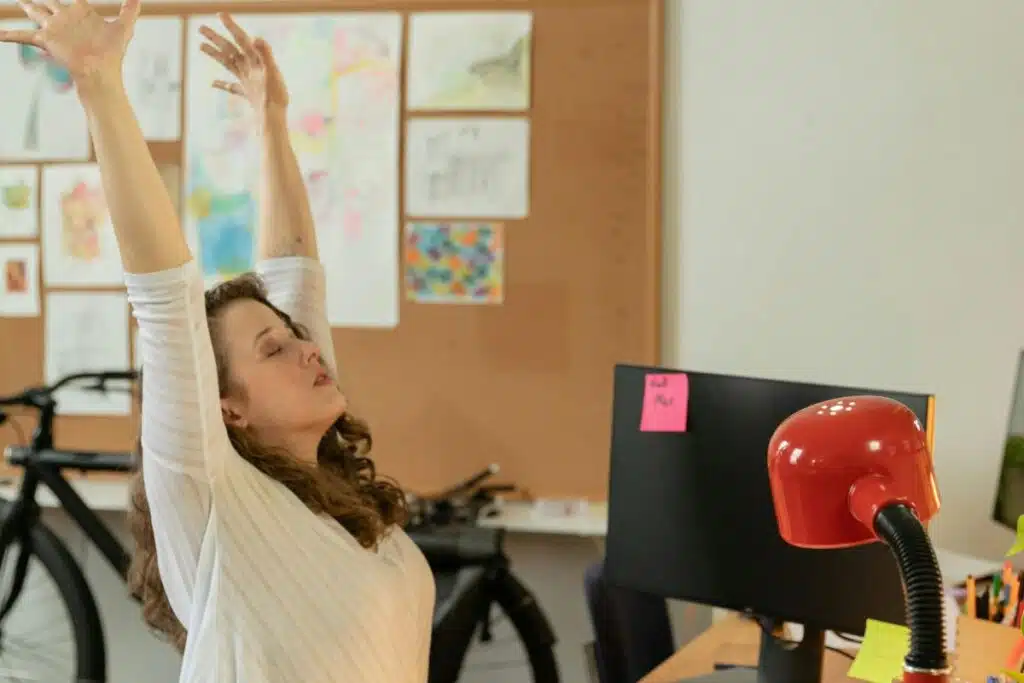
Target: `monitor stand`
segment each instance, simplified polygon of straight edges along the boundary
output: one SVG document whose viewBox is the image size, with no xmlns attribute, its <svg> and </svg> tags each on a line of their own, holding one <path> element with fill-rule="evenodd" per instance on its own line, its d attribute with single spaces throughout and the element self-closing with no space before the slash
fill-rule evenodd
<svg viewBox="0 0 1024 683">
<path fill-rule="evenodd" d="M 749 668 L 736 668 L 720 670 L 714 673 L 685 679 L 678 683 L 821 683 L 825 646 L 825 631 L 818 629 L 805 628 L 802 640 L 798 643 L 781 639 L 771 634 L 772 629 L 766 628 L 762 629 L 757 669 Z M 717 664 L 733 664 L 730 662 L 717 662 Z"/>
</svg>

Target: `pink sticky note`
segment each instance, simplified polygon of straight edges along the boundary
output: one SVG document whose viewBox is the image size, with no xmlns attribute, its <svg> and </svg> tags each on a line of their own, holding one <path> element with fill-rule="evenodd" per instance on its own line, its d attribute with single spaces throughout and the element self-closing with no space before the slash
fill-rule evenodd
<svg viewBox="0 0 1024 683">
<path fill-rule="evenodd" d="M 640 430 L 644 432 L 686 432 L 687 426 L 689 389 L 688 376 L 682 372 L 671 374 L 650 374 L 646 375 Z"/>
</svg>

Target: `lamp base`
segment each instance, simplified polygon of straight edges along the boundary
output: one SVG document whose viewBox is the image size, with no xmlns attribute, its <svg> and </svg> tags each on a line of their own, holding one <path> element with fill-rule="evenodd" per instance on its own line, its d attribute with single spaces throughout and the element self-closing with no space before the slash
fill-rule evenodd
<svg viewBox="0 0 1024 683">
<path fill-rule="evenodd" d="M 762 630 L 757 669 L 739 668 L 726 669 L 710 674 L 684 679 L 681 683 L 821 683 L 825 646 L 825 634 L 824 630 L 805 627 L 802 640 L 797 643 L 774 636 L 772 625 L 766 620 L 759 620 Z"/>
</svg>

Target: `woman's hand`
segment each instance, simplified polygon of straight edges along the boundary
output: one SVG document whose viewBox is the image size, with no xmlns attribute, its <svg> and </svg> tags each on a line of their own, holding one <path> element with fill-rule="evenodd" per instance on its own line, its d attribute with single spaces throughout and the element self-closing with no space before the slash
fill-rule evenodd
<svg viewBox="0 0 1024 683">
<path fill-rule="evenodd" d="M 141 0 L 125 0 L 117 17 L 111 20 L 103 18 L 84 0 L 73 0 L 65 5 L 59 0 L 19 0 L 19 4 L 25 15 L 37 24 L 37 28 L 20 30 L 0 30 L 0 41 L 32 45 L 46 51 L 55 61 L 68 70 L 81 94 L 98 85 L 120 85 L 123 59 L 141 8 Z"/>
<path fill-rule="evenodd" d="M 234 76 L 235 81 L 218 80 L 213 82 L 214 87 L 244 98 L 249 101 L 257 115 L 261 116 L 272 108 L 283 108 L 287 106 L 289 98 L 283 78 L 273 57 L 270 46 L 261 38 L 252 39 L 227 13 L 220 13 L 219 17 L 232 39 L 226 38 L 204 24 L 200 29 L 200 33 L 208 42 L 201 44 L 201 51 L 213 58 Z"/>
</svg>

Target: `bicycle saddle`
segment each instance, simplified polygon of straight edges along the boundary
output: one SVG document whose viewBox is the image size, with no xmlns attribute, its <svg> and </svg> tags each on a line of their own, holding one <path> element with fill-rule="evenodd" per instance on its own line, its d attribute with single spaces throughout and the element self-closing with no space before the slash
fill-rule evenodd
<svg viewBox="0 0 1024 683">
<path fill-rule="evenodd" d="M 466 525 L 450 527 L 423 527 L 406 530 L 408 534 L 424 554 L 429 564 L 436 569 L 447 567 L 461 567 L 484 564 L 504 557 L 503 549 L 504 529 L 496 528 L 484 528 Z"/>
</svg>

